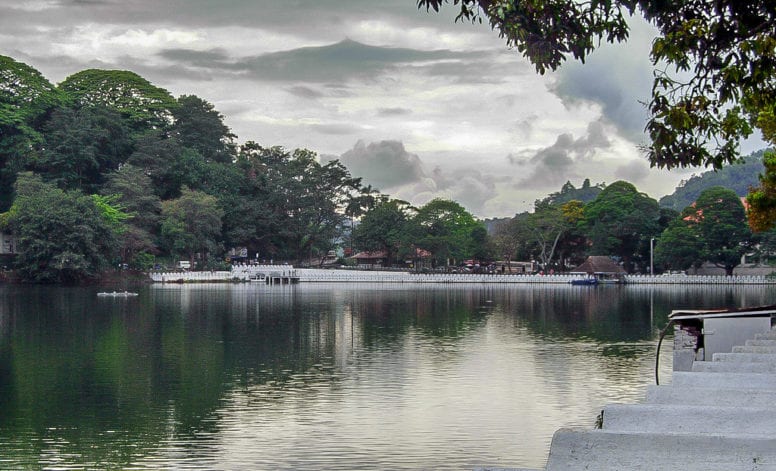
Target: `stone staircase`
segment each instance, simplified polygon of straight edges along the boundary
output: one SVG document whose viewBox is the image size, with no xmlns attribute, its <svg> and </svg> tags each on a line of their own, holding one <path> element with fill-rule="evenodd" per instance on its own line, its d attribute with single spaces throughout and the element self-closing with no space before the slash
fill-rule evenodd
<svg viewBox="0 0 776 471">
<path fill-rule="evenodd" d="M 546 467 L 547 471 L 570 470 L 678 470 L 701 471 L 776 470 L 776 329 L 746 341 L 745 345 L 733 347 L 732 353 L 714 353 L 711 361 L 694 361 L 691 371 L 674 371 L 670 385 L 649 386 L 644 404 L 613 404 L 605 406 L 602 413 L 601 429 L 590 430 L 560 429 L 554 434 Z M 493 471 L 505 468 L 480 468 L 481 471 Z M 511 471 L 531 471 L 524 468 L 511 468 Z"/>
</svg>

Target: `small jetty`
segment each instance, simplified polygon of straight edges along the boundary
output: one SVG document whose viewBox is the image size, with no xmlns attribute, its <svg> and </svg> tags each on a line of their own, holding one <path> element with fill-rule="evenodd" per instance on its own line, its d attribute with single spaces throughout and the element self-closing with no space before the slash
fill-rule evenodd
<svg viewBox="0 0 776 471">
<path fill-rule="evenodd" d="M 134 297 L 139 295 L 135 292 L 123 291 L 113 291 L 111 292 L 98 292 L 97 295 L 99 297 L 123 297 L 121 298 L 130 297 Z"/>
<path fill-rule="evenodd" d="M 603 407 L 596 429 L 560 429 L 553 436 L 545 471 L 595 470 L 600 471 L 633 470 L 748 471 L 776 470 L 776 330 L 772 326 L 772 318 L 776 313 L 776 305 L 762 308 L 732 311 L 674 311 L 670 317 L 674 330 L 674 357 L 671 384 L 649 386 L 643 404 L 613 404 Z M 477 471 L 531 471 L 525 468 L 498 468 L 482 467 Z"/>
</svg>

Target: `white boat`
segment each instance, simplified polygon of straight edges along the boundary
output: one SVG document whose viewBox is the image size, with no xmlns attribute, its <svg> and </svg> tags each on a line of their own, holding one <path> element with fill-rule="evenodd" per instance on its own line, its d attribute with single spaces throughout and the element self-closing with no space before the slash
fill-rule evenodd
<svg viewBox="0 0 776 471">
<path fill-rule="evenodd" d="M 123 291 L 116 292 L 118 291 L 114 291 L 112 292 L 99 292 L 98 291 L 97 296 L 104 297 L 131 297 L 138 296 L 138 293 L 135 292 Z"/>
</svg>

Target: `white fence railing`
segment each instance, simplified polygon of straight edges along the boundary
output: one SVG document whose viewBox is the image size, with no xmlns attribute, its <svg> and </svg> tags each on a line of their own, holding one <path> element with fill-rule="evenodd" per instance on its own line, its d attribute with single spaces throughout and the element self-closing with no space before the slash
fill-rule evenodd
<svg viewBox="0 0 776 471">
<path fill-rule="evenodd" d="M 299 282 L 388 283 L 500 283 L 569 284 L 571 280 L 584 278 L 584 275 L 570 275 L 564 274 L 550 275 L 528 274 L 515 275 L 507 274 L 467 274 L 445 273 L 415 273 L 396 271 L 375 271 L 316 269 L 295 269 L 290 265 L 235 265 L 231 271 L 191 272 L 153 272 L 149 275 L 154 282 L 210 282 L 259 280 L 269 277 L 296 278 Z M 701 284 L 705 285 L 724 284 L 776 284 L 776 279 L 764 276 L 745 276 L 739 275 L 730 277 L 714 275 L 705 276 L 683 275 L 628 275 L 624 277 L 626 284 Z"/>
</svg>

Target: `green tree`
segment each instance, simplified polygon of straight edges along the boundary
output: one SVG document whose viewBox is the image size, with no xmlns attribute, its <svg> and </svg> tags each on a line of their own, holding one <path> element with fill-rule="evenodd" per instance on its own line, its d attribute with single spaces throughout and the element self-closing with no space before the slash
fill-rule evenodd
<svg viewBox="0 0 776 471">
<path fill-rule="evenodd" d="M 223 211 L 215 197 L 184 187 L 179 198 L 162 202 L 161 225 L 161 233 L 165 246 L 171 254 L 185 256 L 193 265 L 197 253 L 201 254 L 206 264 L 209 254 L 219 250 L 219 241 L 221 233 Z"/>
<path fill-rule="evenodd" d="M 65 191 L 43 182 L 40 177 L 29 173 L 21 173 L 16 182 L 16 197 L 10 210 L 3 216 L 3 223 L 15 235 L 18 251 L 15 263 L 19 274 L 25 280 L 37 282 L 74 282 L 95 276 L 108 265 L 115 250 L 115 234 L 119 230 L 111 221 L 121 220 L 120 211 L 115 212 L 109 200 L 94 199 L 77 191 Z"/>
<path fill-rule="evenodd" d="M 125 230 L 119 236 L 120 253 L 122 261 L 131 265 L 136 268 L 147 268 L 145 261 L 152 255 L 159 252 L 153 236 L 158 233 L 161 209 L 161 202 L 159 198 L 152 190 L 152 181 L 141 169 L 128 164 L 109 174 L 106 183 L 102 190 L 103 195 L 114 195 L 116 201 L 131 218 L 127 221 Z"/>
<path fill-rule="evenodd" d="M 86 193 L 96 193 L 106 174 L 117 169 L 128 158 L 132 151 L 132 141 L 128 129 L 118 113 L 101 105 L 76 108 L 60 108 L 53 112 L 49 121 L 43 126 L 44 142 L 35 163 L 35 169 L 48 180 L 57 183 L 61 188 L 79 189 Z"/>
<path fill-rule="evenodd" d="M 235 152 L 235 146 L 234 142 L 235 136 L 223 122 L 224 117 L 208 102 L 194 95 L 185 95 L 178 98 L 177 107 L 172 110 L 174 119 L 173 132 L 184 146 L 197 151 L 205 160 L 226 163 L 232 163 Z"/>
<path fill-rule="evenodd" d="M 446 265 L 450 260 L 459 261 L 473 256 L 472 233 L 477 227 L 484 226 L 481 222 L 476 221 L 472 215 L 456 202 L 437 198 L 418 209 L 417 213 L 412 219 L 413 233 L 415 245 L 432 253 L 436 264 Z"/>
<path fill-rule="evenodd" d="M 698 267 L 703 263 L 704 251 L 704 245 L 699 233 L 695 224 L 678 216 L 661 234 L 654 249 L 654 261 L 656 265 L 668 270 L 684 270 L 693 266 Z"/>
<path fill-rule="evenodd" d="M 354 232 L 357 247 L 364 250 L 385 252 L 389 264 L 393 263 L 401 247 L 408 245 L 410 210 L 409 204 L 404 201 L 386 198 L 378 200 L 375 206 L 364 214 Z"/>
<path fill-rule="evenodd" d="M 695 205 L 695 213 L 687 215 L 697 226 L 700 237 L 704 244 L 705 252 L 705 259 L 726 270 L 726 275 L 732 275 L 734 268 L 740 264 L 741 258 L 750 248 L 752 244 L 752 234 L 746 222 L 746 214 L 740 198 L 731 190 L 720 187 L 716 187 L 704 191 L 699 197 Z"/>
<path fill-rule="evenodd" d="M 40 128 L 47 119 L 51 111 L 64 103 L 64 96 L 38 71 L 9 57 L 0 55 L 0 211 L 6 210 L 12 204 L 13 186 L 17 173 L 27 166 L 34 154 L 33 150 L 41 140 Z"/>
<path fill-rule="evenodd" d="M 518 0 L 418 0 L 419 8 L 438 10 L 445 2 L 460 5 L 459 19 L 481 21 L 484 16 L 509 45 L 528 58 L 540 73 L 558 68 L 569 56 L 583 62 L 601 41 L 620 42 L 627 40 L 629 31 L 627 17 L 637 13 L 657 28 L 658 36 L 653 42 L 650 56 L 655 67 L 651 102 L 647 105 L 650 115 L 646 128 L 651 140 L 648 149 L 649 159 L 654 166 L 670 168 L 681 166 L 702 165 L 718 167 L 736 160 L 739 140 L 751 134 L 753 126 L 759 128 L 770 142 L 776 142 L 771 131 L 776 131 L 776 30 L 776 10 L 772 0 L 706 0 L 690 2 L 669 2 L 653 0 L 576 1 L 569 0 L 522 1 Z"/>
<path fill-rule="evenodd" d="M 581 225 L 591 244 L 590 251 L 592 255 L 614 255 L 621 258 L 629 270 L 648 244 L 650 239 L 660 233 L 660 212 L 657 201 L 640 192 L 630 182 L 618 181 L 606 187 L 593 202 L 586 205 Z"/>
<path fill-rule="evenodd" d="M 57 87 L 65 93 L 77 104 L 84 106 L 100 105 L 115 109 L 127 119 L 135 132 L 143 133 L 153 129 L 165 129 L 173 123 L 173 110 L 179 105 L 168 91 L 153 85 L 145 79 L 133 72 L 128 71 L 88 69 L 69 76 Z"/>
</svg>

